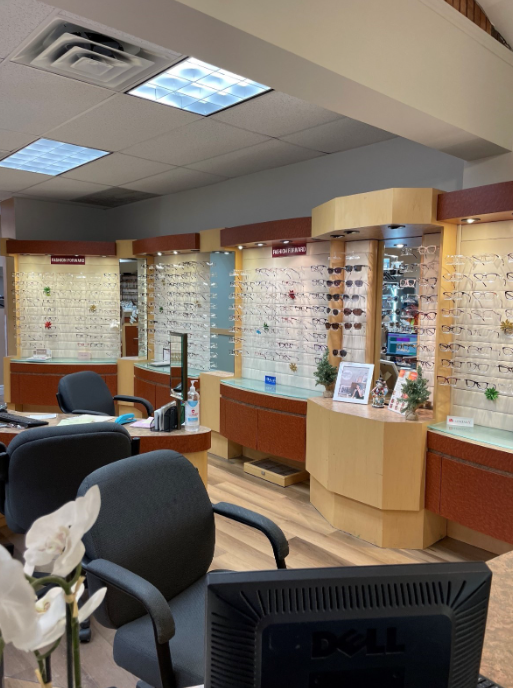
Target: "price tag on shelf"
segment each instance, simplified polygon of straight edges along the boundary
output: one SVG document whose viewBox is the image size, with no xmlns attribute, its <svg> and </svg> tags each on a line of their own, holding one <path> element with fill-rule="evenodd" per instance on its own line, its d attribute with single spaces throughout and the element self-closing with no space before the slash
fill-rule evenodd
<svg viewBox="0 0 513 688">
<path fill-rule="evenodd" d="M 474 419 L 469 417 L 447 416 L 447 427 L 461 427 L 474 428 Z"/>
</svg>

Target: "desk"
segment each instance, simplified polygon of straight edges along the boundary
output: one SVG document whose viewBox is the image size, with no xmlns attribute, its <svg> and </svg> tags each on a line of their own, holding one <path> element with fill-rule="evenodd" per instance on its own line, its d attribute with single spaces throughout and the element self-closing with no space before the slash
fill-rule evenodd
<svg viewBox="0 0 513 688">
<path fill-rule="evenodd" d="M 171 432 L 156 432 L 143 428 L 133 428 L 129 425 L 124 425 L 131 437 L 140 437 L 140 454 L 161 449 L 168 449 L 176 451 L 184 455 L 198 470 L 205 485 L 207 485 L 208 462 L 207 453 L 211 445 L 211 429 L 201 425 L 197 433 L 186 432 L 184 429 Z M 0 428 L 0 441 L 7 446 L 17 434 L 24 431 L 24 429 L 8 428 Z M 56 426 L 63 418 L 76 417 L 70 414 L 57 414 L 56 418 L 48 420 L 49 426 Z M 30 413 L 20 413 L 26 416 Z"/>
</svg>

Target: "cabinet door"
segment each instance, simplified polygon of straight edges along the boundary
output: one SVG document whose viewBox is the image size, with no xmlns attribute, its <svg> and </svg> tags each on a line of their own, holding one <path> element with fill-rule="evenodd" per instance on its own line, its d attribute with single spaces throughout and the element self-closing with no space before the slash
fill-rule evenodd
<svg viewBox="0 0 513 688">
<path fill-rule="evenodd" d="M 258 437 L 257 450 L 300 462 L 305 462 L 306 442 L 306 417 L 268 410 L 258 409 Z"/>
<path fill-rule="evenodd" d="M 225 398 L 221 398 L 221 434 L 231 440 L 248 448 L 257 449 L 257 432 L 258 428 L 257 421 L 257 408 L 240 403 Z"/>
</svg>

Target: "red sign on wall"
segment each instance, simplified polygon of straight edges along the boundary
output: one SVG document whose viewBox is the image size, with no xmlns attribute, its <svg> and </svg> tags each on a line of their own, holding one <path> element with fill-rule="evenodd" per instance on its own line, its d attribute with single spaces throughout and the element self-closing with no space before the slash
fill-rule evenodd
<svg viewBox="0 0 513 688">
<path fill-rule="evenodd" d="M 85 256 L 55 256 L 51 255 L 51 265 L 60 264 L 83 265 L 85 265 Z"/>
<path fill-rule="evenodd" d="M 306 243 L 304 244 L 300 244 L 280 246 L 272 246 L 272 258 L 285 257 L 299 255 L 306 255 L 307 250 L 306 247 Z"/>
</svg>

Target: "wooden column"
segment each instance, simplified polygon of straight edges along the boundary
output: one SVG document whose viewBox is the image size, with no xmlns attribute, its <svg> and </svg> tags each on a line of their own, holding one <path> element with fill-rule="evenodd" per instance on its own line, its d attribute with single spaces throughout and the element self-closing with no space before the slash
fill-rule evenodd
<svg viewBox="0 0 513 688">
<path fill-rule="evenodd" d="M 333 350 L 336 349 L 340 350 L 343 345 L 343 328 L 341 327 L 337 330 L 329 329 L 327 333 L 327 343 L 329 351 L 329 360 L 332 365 L 337 367 L 342 359 L 333 355 Z M 329 267 L 333 268 L 345 266 L 345 240 L 335 239 L 330 241 L 330 256 Z M 344 303 L 342 299 L 338 301 L 327 301 L 327 305 L 331 308 L 335 308 L 341 310 L 338 316 L 329 315 L 328 320 L 331 323 L 343 323 L 343 317 L 342 311 L 344 307 Z M 344 290 L 344 283 L 338 287 L 329 287 L 329 294 L 343 294 Z M 339 275 L 333 274 L 328 276 L 328 280 L 345 280 L 346 278 L 344 271 Z"/>
</svg>

